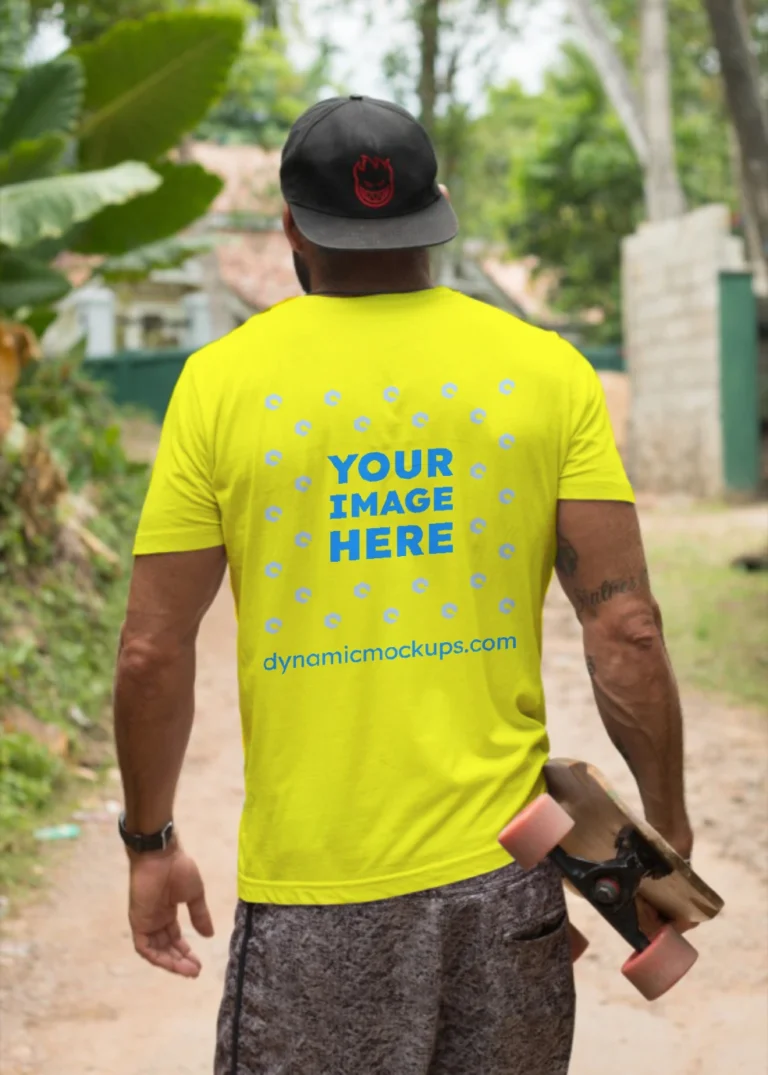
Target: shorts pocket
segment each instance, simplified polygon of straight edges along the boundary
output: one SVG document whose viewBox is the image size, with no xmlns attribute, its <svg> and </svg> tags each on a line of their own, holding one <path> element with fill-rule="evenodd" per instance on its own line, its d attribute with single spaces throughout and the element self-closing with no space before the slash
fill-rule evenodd
<svg viewBox="0 0 768 1075">
<path fill-rule="evenodd" d="M 513 927 L 506 930 L 503 935 L 503 939 L 506 944 L 520 944 L 534 947 L 541 945 L 562 934 L 566 930 L 568 922 L 567 913 L 559 908 L 557 914 L 542 921 L 521 923 L 517 928 Z"/>
<path fill-rule="evenodd" d="M 501 988 L 498 1031 L 499 1040 L 506 1042 L 503 1060 L 494 1071 L 532 1075 L 567 1075 L 572 1044 L 575 1012 L 574 981 L 569 949 L 567 916 L 561 911 L 554 917 L 539 917 L 536 926 L 525 927 L 525 932 L 508 933 L 502 949 L 503 968 L 500 973 Z"/>
<path fill-rule="evenodd" d="M 507 997 L 510 1018 L 530 1022 L 543 1028 L 549 1018 L 570 1017 L 573 1009 L 573 971 L 570 956 L 567 914 L 560 914 L 557 919 L 540 922 L 537 928 L 517 935 L 508 935 L 504 943 L 504 957 L 506 961 Z"/>
</svg>

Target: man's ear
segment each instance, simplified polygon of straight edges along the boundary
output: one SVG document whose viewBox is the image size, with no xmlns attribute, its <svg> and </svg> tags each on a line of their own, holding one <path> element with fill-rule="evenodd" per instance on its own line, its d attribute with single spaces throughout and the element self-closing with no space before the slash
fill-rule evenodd
<svg viewBox="0 0 768 1075">
<path fill-rule="evenodd" d="M 284 203 L 282 217 L 283 230 L 293 250 L 297 252 L 301 253 L 303 244 L 301 235 L 295 223 L 290 207 Z"/>
<path fill-rule="evenodd" d="M 438 188 L 447 201 L 451 201 L 450 193 L 448 187 L 444 184 L 438 184 Z"/>
</svg>

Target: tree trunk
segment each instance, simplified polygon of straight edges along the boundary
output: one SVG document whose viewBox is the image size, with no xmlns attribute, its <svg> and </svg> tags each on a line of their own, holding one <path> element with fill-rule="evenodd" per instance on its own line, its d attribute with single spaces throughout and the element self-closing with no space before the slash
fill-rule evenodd
<svg viewBox="0 0 768 1075">
<path fill-rule="evenodd" d="M 682 215 L 685 211 L 685 200 L 676 167 L 673 114 L 670 81 L 670 63 L 668 41 L 668 0 L 641 0 L 641 62 L 644 127 L 648 142 L 648 161 L 645 177 L 645 188 L 648 218 L 652 220 L 662 220 Z"/>
<path fill-rule="evenodd" d="M 280 0 L 249 0 L 255 5 L 258 10 L 258 22 L 264 29 L 271 30 L 280 30 Z"/>
<path fill-rule="evenodd" d="M 742 181 L 746 208 L 751 214 L 759 236 L 763 263 L 768 259 L 768 116 L 760 92 L 760 80 L 755 58 L 750 47 L 748 22 L 741 0 L 704 0 L 719 56 L 729 109 L 739 143 Z"/>
<path fill-rule="evenodd" d="M 570 11 L 581 32 L 587 49 L 605 90 L 623 126 L 643 171 L 648 219 L 657 220 L 680 215 L 685 209 L 685 202 L 676 169 L 675 160 L 668 45 L 667 0 L 642 0 L 642 28 L 641 59 L 643 75 L 643 108 L 639 103 L 622 60 L 615 47 L 594 0 L 568 0 Z"/>
<path fill-rule="evenodd" d="M 757 212 L 750 190 L 744 181 L 740 148 L 737 136 L 733 125 L 728 123 L 728 143 L 732 177 L 738 192 L 738 201 L 740 206 L 747 257 L 753 271 L 753 285 L 755 293 L 762 298 L 768 297 L 768 257 L 763 249 L 757 219 Z"/>
<path fill-rule="evenodd" d="M 440 0 L 421 0 L 418 17 L 418 25 L 420 40 L 420 73 L 418 91 L 422 123 L 431 137 L 434 133 L 437 92 L 437 82 L 436 69 L 439 45 L 439 14 Z"/>
<path fill-rule="evenodd" d="M 648 162 L 648 142 L 640 106 L 624 65 L 613 43 L 602 18 L 592 0 L 568 0 L 570 12 L 583 38 L 585 46 L 603 85 L 605 91 L 623 126 L 640 164 L 645 169 Z"/>
</svg>

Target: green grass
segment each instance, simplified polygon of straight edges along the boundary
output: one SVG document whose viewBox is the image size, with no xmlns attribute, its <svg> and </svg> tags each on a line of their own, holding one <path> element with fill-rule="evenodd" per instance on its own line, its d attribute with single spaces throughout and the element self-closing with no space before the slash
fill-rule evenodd
<svg viewBox="0 0 768 1075">
<path fill-rule="evenodd" d="M 40 517 L 44 525 L 29 526 L 23 483 L 28 479 L 24 459 L 10 451 L 0 456 L 0 567 L 0 776 L 0 892 L 34 884 L 40 847 L 33 836 L 36 827 L 65 819 L 84 789 L 75 770 L 83 766 L 97 775 L 111 763 L 109 708 L 114 661 L 129 579 L 132 538 L 147 482 L 147 467 L 128 461 L 120 443 L 119 414 L 100 390 L 81 375 L 77 362 L 42 363 L 33 380 L 20 387 L 17 397 L 22 419 L 30 429 L 41 429 L 73 491 L 86 493 L 98 513 L 86 526 L 119 556 L 117 565 L 97 555 L 62 559 L 50 524 L 52 509 Z M 69 744 L 65 760 L 55 756 L 39 741 L 43 725 L 63 728 Z M 14 728 L 16 710 L 40 722 L 29 735 Z M 78 710 L 89 722 L 85 729 L 71 715 Z"/>
<path fill-rule="evenodd" d="M 119 570 L 96 564 L 88 574 L 68 562 L 2 580 L 3 600 L 0 616 L 0 713 L 16 706 L 45 722 L 66 729 L 71 744 L 67 762 L 60 761 L 28 736 L 0 732 L 0 891 L 10 891 L 34 883 L 35 828 L 66 816 L 83 787 L 73 774 L 75 766 L 84 763 L 98 773 L 111 763 L 110 702 L 118 631 L 124 615 L 129 575 L 130 543 L 147 479 L 143 469 L 136 469 L 102 492 L 101 514 L 89 526 L 121 556 L 123 563 Z M 81 730 L 69 715 L 75 705 L 90 722 L 90 729 Z"/>
<path fill-rule="evenodd" d="M 706 524 L 694 520 L 687 533 L 665 533 L 661 530 L 646 533 L 646 546 L 654 592 L 661 606 L 668 648 L 678 679 L 702 690 L 718 692 L 731 700 L 765 706 L 768 695 L 768 575 L 764 573 L 746 573 L 728 566 L 733 556 L 760 548 L 760 534 L 751 529 L 734 528 L 728 533 L 708 533 Z"/>
<path fill-rule="evenodd" d="M 97 773 L 111 762 L 111 735 L 108 729 L 111 688 L 118 634 L 124 612 L 129 578 L 130 544 L 146 483 L 145 468 L 134 468 L 119 481 L 101 490 L 102 512 L 90 525 L 94 532 L 121 555 L 121 569 L 95 564 L 87 574 L 70 563 L 61 563 L 3 580 L 3 603 L 0 615 L 0 713 L 16 706 L 40 720 L 65 729 L 71 743 L 67 762 L 61 762 L 27 735 L 0 733 L 0 892 L 34 882 L 35 828 L 64 817 L 77 797 L 79 783 L 72 771 L 82 762 Z M 92 724 L 86 731 L 81 730 L 68 714 L 76 706 Z"/>
</svg>

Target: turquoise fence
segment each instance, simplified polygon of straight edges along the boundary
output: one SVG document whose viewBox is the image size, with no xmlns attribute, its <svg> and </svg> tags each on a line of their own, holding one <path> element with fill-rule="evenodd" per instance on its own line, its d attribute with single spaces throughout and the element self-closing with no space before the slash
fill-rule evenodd
<svg viewBox="0 0 768 1075">
<path fill-rule="evenodd" d="M 122 405 L 129 405 L 151 413 L 160 420 L 164 415 L 175 384 L 188 356 L 188 351 L 169 350 L 165 351 L 128 351 L 105 357 L 91 357 L 86 360 L 85 367 L 90 377 L 105 384 L 116 402 Z M 621 348 L 616 345 L 585 349 L 583 353 L 597 370 L 622 372 L 625 367 Z"/>
<path fill-rule="evenodd" d="M 159 420 L 163 418 L 174 387 L 190 352 L 186 350 L 123 352 L 111 356 L 85 359 L 85 370 L 92 379 L 105 384 L 116 403 L 123 405 L 129 405 L 151 413 Z"/>
</svg>

